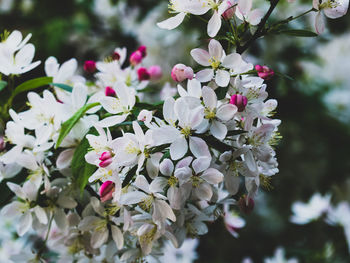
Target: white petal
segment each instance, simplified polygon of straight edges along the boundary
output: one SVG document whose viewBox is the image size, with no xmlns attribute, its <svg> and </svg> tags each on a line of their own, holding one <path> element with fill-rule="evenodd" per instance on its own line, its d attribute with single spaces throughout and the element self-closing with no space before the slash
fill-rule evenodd
<svg viewBox="0 0 350 263">
<path fill-rule="evenodd" d="M 14 194 L 15 192 L 15 195 L 24 200 L 28 199 L 27 198 L 26 195 L 20 186 L 16 184 L 9 182 L 8 181 L 7 185 Z"/>
<path fill-rule="evenodd" d="M 84 106 L 85 102 L 86 104 L 87 96 L 87 88 L 84 84 L 80 83 L 77 83 L 74 87 L 72 93 L 72 102 L 75 109 L 79 109 Z"/>
<path fill-rule="evenodd" d="M 100 102 L 103 108 L 108 112 L 112 114 L 117 114 L 121 112 L 122 110 L 121 105 L 120 107 L 119 99 L 113 97 L 107 96 L 102 99 L 101 100 Z"/>
<path fill-rule="evenodd" d="M 233 53 L 225 57 L 222 64 L 225 68 L 232 69 L 239 67 L 242 63 L 243 62 L 241 56 L 237 53 Z"/>
<path fill-rule="evenodd" d="M 76 149 L 67 149 L 60 153 L 58 157 L 57 158 L 56 165 L 59 170 L 64 169 L 69 167 L 73 158 L 73 157 L 75 150 Z"/>
<path fill-rule="evenodd" d="M 215 37 L 219 31 L 221 27 L 222 22 L 221 19 L 221 15 L 216 11 L 214 11 L 214 13 L 212 17 L 211 18 L 208 23 L 207 32 L 210 37 Z M 218 57 L 219 59 L 222 57 Z"/>
<path fill-rule="evenodd" d="M 249 14 L 247 19 L 251 25 L 255 26 L 259 24 L 264 15 L 263 11 L 262 11 L 259 9 L 255 9 L 253 10 L 249 13 Z"/>
<path fill-rule="evenodd" d="M 150 186 L 146 178 L 142 175 L 138 175 L 136 179 L 134 185 L 135 183 L 135 186 L 147 193 L 150 193 L 150 189 L 149 191 Z"/>
<path fill-rule="evenodd" d="M 240 183 L 240 178 L 238 176 L 229 174 L 225 176 L 225 184 L 226 188 L 231 195 L 236 195 L 239 189 Z"/>
<path fill-rule="evenodd" d="M 212 80 L 214 75 L 214 70 L 212 69 L 205 69 L 203 70 L 202 70 L 197 73 L 196 74 L 196 79 L 201 82 L 208 82 Z"/>
<path fill-rule="evenodd" d="M 240 12 L 244 15 L 248 13 L 251 10 L 252 6 L 252 0 L 239 0 L 238 3 L 238 8 Z"/>
<path fill-rule="evenodd" d="M 210 130 L 211 134 L 219 140 L 224 140 L 227 134 L 227 127 L 223 123 L 214 120 L 211 125 Z"/>
<path fill-rule="evenodd" d="M 229 83 L 230 79 L 230 73 L 228 71 L 224 70 L 217 70 L 216 72 L 215 81 L 218 86 L 223 87 L 227 87 Z"/>
<path fill-rule="evenodd" d="M 56 209 L 54 212 L 54 220 L 57 226 L 63 231 L 65 231 L 67 229 L 68 225 L 68 220 L 65 213 L 64 213 L 63 209 Z"/>
<path fill-rule="evenodd" d="M 122 114 L 124 115 L 119 115 L 108 117 L 102 120 L 97 123 L 100 127 L 110 127 L 115 125 L 118 124 L 122 123 L 127 118 L 128 114 Z"/>
<path fill-rule="evenodd" d="M 202 90 L 203 95 L 203 99 L 205 106 L 211 110 L 212 110 L 216 109 L 217 105 L 217 98 L 216 94 L 212 88 L 205 86 Z"/>
<path fill-rule="evenodd" d="M 157 26 L 163 29 L 166 29 L 171 30 L 179 26 L 183 21 L 186 15 L 186 13 L 182 12 L 175 16 L 161 22 L 157 23 Z"/>
<path fill-rule="evenodd" d="M 204 140 L 200 138 L 191 136 L 189 141 L 190 145 L 190 149 L 193 155 L 197 158 L 204 157 L 202 156 L 211 157 L 208 146 Z"/>
<path fill-rule="evenodd" d="M 91 237 L 91 246 L 94 248 L 99 248 L 107 241 L 109 233 L 107 228 L 101 229 L 103 230 L 93 232 L 92 236 Z"/>
<path fill-rule="evenodd" d="M 184 137 L 180 137 L 182 138 L 179 138 L 172 143 L 170 147 L 170 155 L 173 160 L 178 160 L 182 158 L 187 152 L 188 150 L 188 146 L 187 141 Z"/>
<path fill-rule="evenodd" d="M 116 244 L 118 249 L 119 249 L 119 250 L 123 248 L 124 244 L 124 239 L 123 235 L 121 231 L 117 226 L 113 225 L 111 227 L 112 233 L 112 237 Z"/>
<path fill-rule="evenodd" d="M 47 214 L 46 213 L 44 209 L 39 206 L 35 206 L 34 209 L 35 214 L 39 221 L 41 223 L 46 225 L 48 222 Z"/>
<path fill-rule="evenodd" d="M 170 176 L 173 172 L 174 170 L 174 166 L 173 162 L 169 159 L 165 158 L 167 159 L 164 159 L 160 165 L 159 170 L 160 168 L 160 172 L 164 175 Z"/>
<path fill-rule="evenodd" d="M 231 120 L 237 112 L 237 110 L 238 110 L 236 106 L 231 104 L 225 104 L 227 105 L 223 105 L 217 109 L 216 117 L 225 122 Z"/>
<path fill-rule="evenodd" d="M 194 191 L 197 197 L 201 200 L 211 201 L 210 200 L 213 194 L 211 186 L 207 183 L 201 183 L 199 186 L 194 189 Z"/>
<path fill-rule="evenodd" d="M 211 157 L 204 156 L 199 158 L 198 158 L 194 160 L 192 164 L 193 169 L 197 175 L 198 174 L 201 172 L 202 172 L 207 169 L 210 165 L 211 161 Z"/>
<path fill-rule="evenodd" d="M 145 193 L 138 191 L 134 191 L 122 195 L 120 199 L 120 203 L 126 205 L 130 205 L 139 203 L 143 201 L 147 196 Z"/>
<path fill-rule="evenodd" d="M 163 220 L 167 219 L 167 218 L 174 222 L 176 221 L 176 217 L 173 211 L 167 202 L 163 200 L 155 200 L 154 205 L 154 213 L 153 211 L 152 219 L 156 222 L 160 220 L 162 220 L 159 222 L 163 223 Z"/>
<path fill-rule="evenodd" d="M 322 12 L 318 12 L 316 16 L 315 23 L 316 32 L 319 34 L 322 34 L 324 32 L 325 28 L 325 20 L 324 16 Z"/>
<path fill-rule="evenodd" d="M 22 215 L 21 216 L 19 219 L 17 227 L 17 233 L 20 237 L 24 235 L 27 231 L 28 232 L 32 224 L 32 216 L 30 212 L 28 211 Z"/>
<path fill-rule="evenodd" d="M 203 66 L 210 66 L 210 61 L 211 57 L 208 51 L 201 49 L 198 48 L 191 50 L 191 52 L 190 52 L 193 59 L 199 64 Z"/>
<path fill-rule="evenodd" d="M 188 86 L 187 84 L 188 94 L 193 97 L 200 98 L 202 95 L 201 83 L 196 79 L 191 79 L 193 80 L 188 80 Z"/>
<path fill-rule="evenodd" d="M 216 169 L 212 168 L 208 168 L 201 176 L 201 178 L 205 180 L 209 183 L 214 185 L 219 183 L 223 181 L 224 177 L 223 174 Z"/>
<path fill-rule="evenodd" d="M 157 177 L 151 182 L 150 187 L 150 191 L 153 193 L 159 193 L 163 192 L 165 187 L 167 186 L 168 180 L 166 178 L 162 177 Z"/>
</svg>

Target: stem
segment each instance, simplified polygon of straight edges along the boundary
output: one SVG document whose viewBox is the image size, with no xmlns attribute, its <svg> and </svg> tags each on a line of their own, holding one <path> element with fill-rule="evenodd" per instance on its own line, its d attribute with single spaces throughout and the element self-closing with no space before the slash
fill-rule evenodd
<svg viewBox="0 0 350 263">
<path fill-rule="evenodd" d="M 268 19 L 269 18 L 279 2 L 279 0 L 271 0 L 271 4 L 269 9 L 261 21 L 258 26 L 258 28 L 253 36 L 242 46 L 237 47 L 237 53 L 241 54 L 248 49 L 255 40 L 262 36 L 263 36 L 264 32 L 265 25 Z"/>
<path fill-rule="evenodd" d="M 53 212 L 49 222 L 48 228 L 44 242 L 44 246 L 45 245 L 48 239 L 52 224 L 54 216 L 54 214 Z"/>
<path fill-rule="evenodd" d="M 311 12 L 319 11 L 313 8 L 310 9 L 294 17 L 292 16 L 282 21 L 276 23 L 272 25 L 270 30 L 269 31 L 275 27 L 279 25 L 286 24 L 303 16 Z"/>
<path fill-rule="evenodd" d="M 36 256 L 36 259 L 40 260 L 42 253 L 43 253 L 46 246 L 47 241 L 48 239 L 52 224 L 54 216 L 54 215 L 53 211 L 51 217 L 49 221 L 48 228 L 45 238 L 45 239 L 42 246 L 38 252 Z"/>
</svg>

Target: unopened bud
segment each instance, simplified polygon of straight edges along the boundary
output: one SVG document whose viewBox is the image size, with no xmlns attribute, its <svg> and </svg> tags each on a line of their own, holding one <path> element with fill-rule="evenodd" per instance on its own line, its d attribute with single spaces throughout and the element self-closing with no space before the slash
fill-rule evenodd
<svg viewBox="0 0 350 263">
<path fill-rule="evenodd" d="M 6 146 L 6 142 L 5 141 L 4 136 L 0 135 L 0 152 L 4 150 Z"/>
<path fill-rule="evenodd" d="M 150 67 L 149 66 L 148 72 L 150 75 L 151 80 L 157 80 L 161 79 L 162 75 L 163 75 L 161 67 L 157 65 L 155 65 Z"/>
<path fill-rule="evenodd" d="M 94 73 L 96 70 L 96 62 L 92 60 L 87 60 L 89 61 L 85 61 L 84 66 L 84 70 L 88 73 Z"/>
<path fill-rule="evenodd" d="M 266 66 L 256 65 L 255 68 L 257 72 L 259 77 L 265 80 L 267 80 L 273 77 L 275 73 L 274 72 L 273 70 Z"/>
<path fill-rule="evenodd" d="M 239 94 L 236 94 L 232 95 L 230 100 L 230 104 L 237 106 L 239 112 L 245 111 L 244 110 L 248 102 L 248 101 L 247 97 Z"/>
<path fill-rule="evenodd" d="M 116 92 L 115 91 L 112 87 L 108 86 L 105 88 L 105 95 L 108 96 L 114 97 L 116 96 Z"/>
<path fill-rule="evenodd" d="M 112 163 L 113 159 L 112 158 L 112 154 L 109 152 L 103 152 L 100 158 L 99 159 L 101 162 L 99 164 L 100 167 L 103 168 L 107 167 L 108 166 Z"/>
<path fill-rule="evenodd" d="M 151 78 L 150 74 L 146 68 L 142 67 L 140 67 L 137 71 L 139 81 L 149 80 Z"/>
<path fill-rule="evenodd" d="M 146 46 L 140 46 L 138 49 L 138 51 L 140 51 L 142 55 L 142 56 L 144 59 L 147 55 L 147 50 Z"/>
<path fill-rule="evenodd" d="M 113 198 L 113 194 L 115 190 L 115 184 L 111 181 L 105 181 L 101 186 L 99 191 L 100 195 L 100 198 L 102 202 L 105 202 Z"/>
<path fill-rule="evenodd" d="M 229 20 L 235 15 L 236 7 L 234 5 L 234 1 L 230 0 L 226 0 L 226 4 L 228 8 L 227 9 L 222 15 L 225 20 Z"/>
<path fill-rule="evenodd" d="M 142 53 L 140 51 L 136 51 L 132 53 L 130 57 L 130 64 L 134 66 L 135 66 L 141 63 L 143 58 Z"/>
<path fill-rule="evenodd" d="M 121 57 L 119 53 L 118 52 L 114 52 L 112 56 L 112 59 L 115 60 L 119 61 Z"/>
<path fill-rule="evenodd" d="M 171 75 L 174 81 L 179 82 L 181 82 L 187 79 L 188 79 L 192 80 L 194 75 L 193 69 L 183 64 L 178 64 L 174 66 L 172 70 Z"/>
</svg>

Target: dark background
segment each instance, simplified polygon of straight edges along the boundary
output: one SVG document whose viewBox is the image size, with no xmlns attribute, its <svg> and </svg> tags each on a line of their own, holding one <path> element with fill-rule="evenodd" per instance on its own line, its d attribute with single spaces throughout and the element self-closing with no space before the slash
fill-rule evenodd
<svg viewBox="0 0 350 263">
<path fill-rule="evenodd" d="M 348 15 L 338 20 L 328 20 L 328 27 L 332 35 L 326 34 L 312 42 L 298 38 L 294 40 L 287 36 L 268 36 L 260 40 L 247 51 L 258 58 L 260 62 L 269 66 L 275 70 L 291 76 L 294 80 L 277 76 L 268 82 L 269 97 L 278 99 L 279 104 L 276 117 L 282 120 L 280 130 L 283 138 L 277 149 L 280 171 L 272 180 L 274 189 L 266 193 L 262 189 L 255 203 L 256 207 L 252 214 L 243 217 L 248 221 L 246 227 L 240 231 L 240 239 L 234 239 L 225 229 L 222 221 L 210 225 L 209 234 L 201 238 L 198 250 L 199 257 L 198 262 L 204 263 L 211 262 L 220 263 L 239 262 L 248 255 L 256 262 L 262 262 L 263 257 L 272 256 L 278 246 L 285 247 L 287 256 L 299 258 L 300 262 L 350 262 L 350 257 L 342 228 L 328 226 L 322 220 L 303 226 L 298 226 L 289 222 L 292 203 L 298 200 L 306 201 L 316 192 L 333 194 L 332 202 L 349 199 L 350 187 L 350 136 L 349 121 L 340 121 L 330 113 L 322 98 L 333 87 L 333 83 L 327 83 L 316 79 L 306 81 L 307 74 L 300 65 L 299 61 L 307 59 L 316 63 L 315 46 L 326 42 L 349 30 L 350 19 Z M 11 11 L 0 14 L 0 30 L 11 30 L 17 29 L 25 33 L 34 33 L 31 41 L 36 47 L 36 58 L 44 62 L 47 57 L 54 56 L 62 62 L 74 57 L 78 59 L 81 67 L 84 60 L 100 58 L 102 49 L 105 55 L 113 51 L 113 47 L 125 46 L 132 52 L 139 44 L 134 35 L 123 33 L 123 17 L 115 17 L 107 21 L 93 12 L 94 1 L 90 0 L 73 1 L 69 0 L 54 1 L 48 0 L 35 0 L 30 10 L 24 11 L 21 7 L 21 1 L 15 1 Z M 141 24 L 150 11 L 163 1 L 155 0 L 129 0 L 126 4 L 130 7 L 138 7 L 141 11 L 138 19 Z M 198 45 L 206 38 L 205 27 L 199 20 L 191 18 L 180 27 L 186 35 L 197 28 L 200 35 Z M 44 76 L 43 64 L 25 77 Z M 334 254 L 327 259 L 324 252 L 327 243 L 332 243 Z M 311 29 L 310 23 L 307 19 L 302 22 Z M 287 3 L 283 3 L 280 8 L 290 8 Z M 166 78 L 170 80 L 170 72 L 165 72 Z M 164 11 L 163 18 L 168 15 Z M 120 1 L 110 1 L 115 4 Z M 97 42 L 90 39 L 99 39 Z"/>
</svg>

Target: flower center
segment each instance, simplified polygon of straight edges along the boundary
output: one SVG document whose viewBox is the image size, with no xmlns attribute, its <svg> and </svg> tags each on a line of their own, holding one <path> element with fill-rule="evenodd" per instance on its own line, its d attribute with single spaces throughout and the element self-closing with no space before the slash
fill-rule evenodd
<svg viewBox="0 0 350 263">
<path fill-rule="evenodd" d="M 215 110 L 210 110 L 209 108 L 205 108 L 204 111 L 205 118 L 211 120 L 215 118 L 216 116 Z"/>
<path fill-rule="evenodd" d="M 191 128 L 189 127 L 184 127 L 181 131 L 181 135 L 182 134 L 186 137 L 184 138 L 188 138 L 191 134 Z"/>
<path fill-rule="evenodd" d="M 178 180 L 175 176 L 171 176 L 168 180 L 168 183 L 170 187 L 173 187 L 177 185 L 178 181 Z"/>
<path fill-rule="evenodd" d="M 209 61 L 209 62 L 211 66 L 214 70 L 218 68 L 219 68 L 219 67 L 221 63 L 216 57 L 212 57 Z"/>
</svg>

